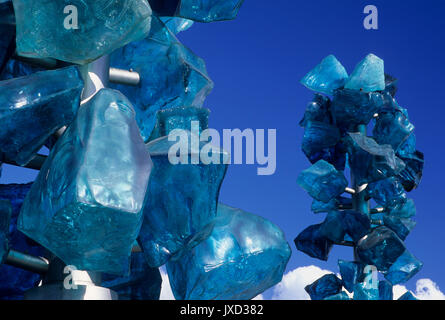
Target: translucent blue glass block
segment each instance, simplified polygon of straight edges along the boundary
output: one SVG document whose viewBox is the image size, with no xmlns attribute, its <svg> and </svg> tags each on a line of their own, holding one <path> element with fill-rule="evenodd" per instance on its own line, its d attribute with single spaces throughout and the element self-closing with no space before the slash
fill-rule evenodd
<svg viewBox="0 0 445 320">
<path fill-rule="evenodd" d="M 33 241 L 26 237 L 24 234 L 17 230 L 17 220 L 24 200 L 31 187 L 32 183 L 27 184 L 18 184 L 0 185 L 0 199 L 10 201 L 12 208 L 11 222 L 9 228 L 9 239 L 10 247 L 15 250 L 35 256 L 44 256 L 44 249 Z M 24 292 L 36 286 L 42 276 L 38 274 L 4 264 L 0 266 L 0 300 L 5 300 L 10 299 L 14 300 L 23 299 Z"/>
<path fill-rule="evenodd" d="M 305 291 L 310 295 L 311 300 L 322 300 L 328 297 L 341 293 L 342 289 L 342 282 L 338 277 L 333 274 L 328 274 L 318 279 L 313 283 L 305 287 Z"/>
<path fill-rule="evenodd" d="M 73 119 L 79 106 L 81 93 L 83 85 L 80 74 L 75 66 L 62 69 L 35 73 L 29 76 L 0 82 L 0 117 L 2 124 L 0 131 L 0 150 L 8 159 L 16 162 L 21 165 L 28 163 L 43 145 L 50 135 L 60 128 L 70 123 Z"/>
<path fill-rule="evenodd" d="M 0 75 L 0 79 L 3 80 L 7 80 L 15 78 L 27 76 L 39 71 L 44 71 L 44 69 L 37 67 L 32 66 L 23 62 L 13 59 L 9 59 L 5 65 Z"/>
<path fill-rule="evenodd" d="M 332 113 L 337 125 L 344 131 L 351 131 L 355 129 L 357 125 L 361 124 L 368 125 L 375 114 L 380 112 L 385 106 L 387 102 L 386 101 L 384 95 L 378 92 L 366 93 L 365 92 L 347 89 L 339 89 L 334 92 L 331 109 Z"/>
<path fill-rule="evenodd" d="M 75 266 L 78 270 L 98 271 L 116 274 L 127 274 L 129 266 L 130 252 L 138 235 L 142 220 L 142 211 L 152 164 L 149 154 L 139 132 L 135 119 L 135 113 L 130 102 L 118 91 L 103 88 L 87 103 L 80 108 L 75 120 L 56 143 L 25 200 L 18 222 L 19 230 L 48 249 L 67 264 Z"/>
<path fill-rule="evenodd" d="M 379 280 L 378 290 L 379 288 L 379 300 L 393 300 L 393 287 L 391 283 L 385 280 L 381 280 L 380 282 Z"/>
<path fill-rule="evenodd" d="M 361 185 L 390 177 L 399 174 L 405 167 L 404 162 L 396 156 L 394 151 L 390 145 L 380 145 L 373 139 L 359 133 L 349 133 L 346 142 L 348 149 L 348 153 L 350 161 L 350 167 L 357 185 Z"/>
<path fill-rule="evenodd" d="M 346 292 L 343 291 L 339 293 L 325 298 L 322 300 L 351 300 Z"/>
<path fill-rule="evenodd" d="M 407 140 L 414 130 L 414 126 L 409 120 L 407 116 L 400 110 L 392 109 L 392 111 L 386 112 L 380 112 L 375 124 L 373 131 L 373 136 L 377 143 L 381 145 L 387 144 L 392 146 L 393 150 L 398 150 L 401 145 Z"/>
<path fill-rule="evenodd" d="M 398 300 L 419 300 L 411 293 L 413 292 L 407 291 L 406 293 L 401 296 Z"/>
<path fill-rule="evenodd" d="M 339 197 L 338 197 L 331 200 L 327 203 L 321 202 L 323 201 L 313 200 L 311 207 L 311 209 L 314 213 L 318 213 L 334 211 L 344 207 L 347 206 L 347 207 L 352 206 L 352 202 L 351 198 Z"/>
<path fill-rule="evenodd" d="M 118 50 L 111 55 L 111 62 L 114 67 L 125 69 L 132 69 L 141 75 L 141 82 L 138 86 L 112 85 L 123 93 L 133 102 L 137 115 L 137 119 L 144 141 L 148 141 L 156 121 L 156 112 L 159 110 L 182 106 L 202 107 L 205 99 L 213 88 L 213 83 L 207 73 L 204 61 L 179 42 L 177 38 L 172 34 L 158 18 L 153 17 L 151 31 L 146 39 L 134 42 Z"/>
<path fill-rule="evenodd" d="M 359 241 L 363 237 L 370 232 L 371 228 L 371 222 L 369 216 L 361 212 L 357 211 L 348 210 L 342 212 L 342 220 L 341 222 L 345 231 L 351 238 L 355 242 Z"/>
<path fill-rule="evenodd" d="M 102 274 L 102 279 L 101 286 L 109 288 L 117 293 L 120 300 L 159 300 L 161 289 L 162 279 L 158 268 L 152 268 L 148 265 L 142 252 L 133 252 L 131 255 L 130 274 L 123 277 L 118 277 L 107 274 Z"/>
<path fill-rule="evenodd" d="M 328 124 L 333 124 L 332 116 L 330 112 L 330 108 L 331 102 L 329 98 L 323 95 L 316 93 L 312 101 L 307 105 L 303 119 L 299 123 L 301 127 L 306 127 L 308 123 L 313 122 L 322 122 Z"/>
<path fill-rule="evenodd" d="M 318 65 L 305 76 L 301 81 L 302 84 L 311 90 L 331 95 L 333 94 L 334 90 L 344 87 L 345 84 L 348 78 L 348 74 L 342 64 L 338 61 L 334 55 L 330 55 L 323 59 L 319 65 Z"/>
<path fill-rule="evenodd" d="M 391 215 L 384 215 L 383 218 L 384 225 L 391 229 L 392 230 L 403 240 L 405 240 L 409 234 L 414 228 L 416 226 L 416 222 L 413 220 L 409 218 L 401 218 L 397 216 Z"/>
<path fill-rule="evenodd" d="M 167 137 L 162 137 L 147 144 L 147 148 L 151 155 L 154 165 L 148 188 L 148 198 L 144 210 L 144 220 L 140 234 L 139 240 L 149 264 L 153 267 L 158 267 L 164 264 L 175 255 L 180 255 L 182 250 L 191 248 L 208 237 L 212 229 L 212 223 L 216 215 L 219 191 L 227 169 L 227 161 L 228 153 L 216 147 L 208 150 L 211 155 L 218 163 L 205 164 L 199 156 L 206 146 L 203 142 L 196 141 L 197 150 L 192 145 L 194 140 L 200 138 L 189 134 L 185 136 L 187 145 L 185 150 L 184 159 L 187 159 L 187 163 L 172 164 L 169 158 L 169 151 L 178 143 L 174 141 L 169 141 Z"/>
<path fill-rule="evenodd" d="M 389 212 L 388 210 L 389 215 L 400 218 L 410 218 L 416 215 L 416 209 L 414 201 L 412 199 L 408 199 L 407 201 L 397 205 L 391 208 L 389 208 Z"/>
<path fill-rule="evenodd" d="M 385 75 L 385 92 L 388 93 L 393 97 L 396 95 L 398 88 L 398 79 L 395 78 L 390 75 L 386 74 Z"/>
<path fill-rule="evenodd" d="M 358 64 L 346 83 L 345 86 L 346 89 L 359 90 L 364 92 L 368 92 L 381 91 L 385 89 L 384 61 L 378 57 L 370 53 L 367 57 Z"/>
<path fill-rule="evenodd" d="M 317 200 L 327 203 L 334 198 L 342 194 L 347 186 L 348 183 L 343 173 L 336 170 L 334 166 L 323 160 L 320 160 L 309 168 L 301 172 L 297 180 L 298 184 L 309 193 L 310 196 Z"/>
<path fill-rule="evenodd" d="M 0 3 L 0 31 L 1 35 L 0 40 L 0 66 L 4 66 L 4 64 L 14 52 L 15 44 L 15 20 L 13 8 L 11 2 L 7 2 L 5 3 Z"/>
<path fill-rule="evenodd" d="M 192 26 L 194 22 L 191 20 L 186 19 L 182 18 L 172 17 L 160 17 L 161 20 L 171 32 L 175 34 L 175 35 L 181 32 L 188 30 Z"/>
<path fill-rule="evenodd" d="M 218 204 L 218 215 L 215 221 L 215 226 L 209 238 L 190 251 L 185 253 L 179 261 L 166 263 L 172 289 L 176 299 L 197 300 L 244 300 L 251 299 L 281 281 L 283 273 L 291 254 L 290 248 L 283 233 L 276 225 L 261 217 L 233 208 L 220 204 Z"/>
<path fill-rule="evenodd" d="M 333 246 L 333 242 L 327 238 L 322 235 L 320 231 L 321 224 L 310 226 L 304 230 L 296 237 L 294 241 L 297 248 L 299 250 L 314 258 L 322 260 L 327 261 L 330 252 Z"/>
<path fill-rule="evenodd" d="M 339 268 L 343 285 L 345 289 L 351 293 L 354 291 L 354 286 L 363 280 L 363 271 L 364 265 L 360 263 L 341 260 L 339 260 L 338 263 Z"/>
<path fill-rule="evenodd" d="M 359 283 L 354 286 L 354 291 L 353 300 L 379 300 L 379 288 L 372 287 L 369 283 Z"/>
<path fill-rule="evenodd" d="M 405 157 L 404 156 L 400 156 L 403 161 L 404 161 L 405 165 L 405 169 L 400 172 L 397 176 L 397 178 L 402 184 L 405 190 L 409 192 L 417 188 L 421 181 L 423 175 L 424 163 L 424 153 L 417 151 L 413 152 L 415 153 L 409 155 Z"/>
<path fill-rule="evenodd" d="M 375 229 L 369 234 L 358 242 L 357 249 L 357 254 L 361 262 L 365 263 L 369 265 L 374 265 L 379 271 L 383 272 L 387 271 L 404 252 L 406 249 L 401 239 L 391 230 L 384 226 L 382 226 Z"/>
<path fill-rule="evenodd" d="M 146 37 L 149 31 L 152 12 L 147 2 L 143 0 L 123 0 L 119 1 L 99 0 L 68 0 L 48 1 L 24 0 L 13 0 L 16 17 L 17 29 L 17 50 L 20 56 L 39 58 L 52 58 L 73 63 L 84 64 L 92 61 L 129 43 Z"/>
<path fill-rule="evenodd" d="M 387 208 L 391 208 L 403 205 L 407 200 L 405 191 L 402 185 L 396 178 L 392 177 L 387 179 L 382 180 L 369 184 L 367 190 L 368 196 L 372 197 L 377 203 Z"/>
<path fill-rule="evenodd" d="M 395 262 L 389 269 L 385 274 L 385 278 L 394 285 L 406 282 L 419 272 L 423 266 L 423 263 L 406 250 Z"/>
<path fill-rule="evenodd" d="M 148 0 L 153 10 L 160 16 L 175 16 L 189 19 L 201 22 L 209 22 L 235 19 L 242 4 L 243 4 L 244 0 Z"/>
<path fill-rule="evenodd" d="M 0 266 L 4 261 L 9 251 L 9 231 L 11 219 L 11 212 L 12 210 L 10 202 L 7 200 L 0 200 Z"/>
<path fill-rule="evenodd" d="M 169 135 L 172 130 L 181 129 L 191 131 L 192 129 L 199 130 L 200 134 L 206 129 L 208 129 L 208 120 L 210 111 L 204 108 L 190 107 L 176 107 L 169 109 L 158 111 L 156 115 L 156 123 L 150 138 L 151 141 L 161 137 Z M 199 124 L 196 128 L 192 128 L 192 122 L 195 121 Z"/>
<path fill-rule="evenodd" d="M 343 218 L 343 214 L 338 211 L 332 211 L 327 214 L 326 218 L 322 224 L 320 228 L 320 234 L 335 243 L 341 242 L 344 238 L 346 233 L 342 222 Z"/>
</svg>

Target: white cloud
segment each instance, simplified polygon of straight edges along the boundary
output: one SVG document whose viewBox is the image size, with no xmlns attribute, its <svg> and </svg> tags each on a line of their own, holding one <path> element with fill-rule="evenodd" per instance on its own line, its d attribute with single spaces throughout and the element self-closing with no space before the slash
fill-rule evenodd
<svg viewBox="0 0 445 320">
<path fill-rule="evenodd" d="M 432 279 L 421 279 L 417 281 L 416 286 L 416 295 L 419 299 L 424 300 L 445 300 L 445 295 L 440 290 L 436 283 L 431 280 Z"/>
<path fill-rule="evenodd" d="M 309 300 L 310 298 L 306 291 L 304 289 L 305 286 L 312 283 L 321 277 L 332 272 L 312 265 L 298 268 L 285 274 L 282 281 L 274 287 L 273 292 L 272 300 Z"/>
<path fill-rule="evenodd" d="M 406 287 L 402 285 L 395 285 L 397 286 L 393 286 L 393 299 L 396 300 L 399 298 L 408 291 Z"/>
</svg>

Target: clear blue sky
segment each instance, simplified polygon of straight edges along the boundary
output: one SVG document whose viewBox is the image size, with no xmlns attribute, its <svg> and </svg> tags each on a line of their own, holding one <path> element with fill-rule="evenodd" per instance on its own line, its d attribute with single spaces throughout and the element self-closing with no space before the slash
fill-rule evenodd
<svg viewBox="0 0 445 320">
<path fill-rule="evenodd" d="M 445 197 L 443 157 L 445 112 L 443 102 L 445 70 L 443 62 L 444 56 L 445 23 L 443 19 L 445 3 L 437 0 L 409 1 L 312 0 L 308 1 L 276 0 L 246 0 L 236 21 L 208 24 L 196 24 L 188 31 L 179 35 L 180 39 L 198 55 L 205 59 L 210 77 L 215 81 L 215 89 L 204 105 L 211 110 L 210 126 L 219 130 L 236 128 L 277 129 L 277 170 L 274 176 L 256 176 L 256 166 L 231 165 L 221 190 L 221 201 L 268 218 L 280 226 L 286 234 L 293 251 L 288 270 L 312 264 L 337 272 L 337 258 L 353 259 L 350 248 L 334 248 L 327 263 L 313 259 L 296 250 L 293 241 L 294 237 L 308 225 L 321 222 L 324 216 L 311 214 L 311 199 L 296 183 L 297 173 L 310 166 L 300 148 L 303 131 L 298 124 L 313 93 L 299 84 L 299 80 L 323 58 L 334 53 L 350 73 L 358 61 L 371 52 L 384 59 L 387 73 L 399 78 L 399 91 L 397 97 L 399 104 L 409 110 L 411 121 L 415 124 L 418 148 L 425 153 L 426 163 L 422 185 L 409 195 L 416 201 L 418 225 L 406 241 L 408 249 L 424 262 L 424 267 L 418 275 L 408 283 L 407 287 L 412 290 L 418 278 L 430 278 L 445 290 L 445 276 L 443 269 L 445 262 L 445 217 L 442 203 Z M 4 166 L 1 183 L 24 182 L 32 180 L 36 172 Z M 366 31 L 362 25 L 364 7 L 369 4 L 377 5 L 379 12 L 379 31 Z"/>
</svg>

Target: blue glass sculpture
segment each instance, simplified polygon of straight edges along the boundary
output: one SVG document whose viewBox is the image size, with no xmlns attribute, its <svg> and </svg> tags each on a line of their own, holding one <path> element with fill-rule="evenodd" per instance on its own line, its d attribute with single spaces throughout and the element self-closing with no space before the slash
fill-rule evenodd
<svg viewBox="0 0 445 320">
<path fill-rule="evenodd" d="M 342 288 L 353 294 L 354 300 L 393 300 L 393 286 L 407 281 L 420 271 L 422 263 L 407 250 L 403 242 L 417 224 L 412 218 L 416 213 L 415 202 L 407 197 L 407 193 L 417 187 L 421 181 L 424 164 L 424 155 L 416 149 L 414 126 L 409 119 L 407 111 L 399 106 L 395 98 L 398 80 L 384 73 L 384 61 L 370 53 L 358 66 L 347 80 L 339 62 L 332 56 L 328 57 L 301 81 L 311 90 L 334 96 L 331 98 L 317 94 L 307 107 L 301 125 L 305 130 L 302 145 L 305 154 L 313 166 L 299 175 L 298 184 L 304 188 L 314 200 L 311 207 L 314 213 L 327 213 L 323 223 L 310 226 L 302 231 L 295 240 L 296 248 L 314 258 L 327 260 L 333 244 L 353 247 L 355 261 L 338 260 L 342 279 L 340 286 L 324 297 L 316 294 L 318 286 L 323 294 L 326 277 L 320 279 L 307 287 L 312 289 L 311 299 L 348 300 Z M 341 171 L 349 169 L 351 176 L 349 183 Z M 373 120 L 373 125 L 372 136 L 368 136 L 367 126 Z M 415 299 L 410 292 L 401 299 Z M 378 281 L 378 271 L 387 279 Z M 343 197 L 342 192 L 351 193 L 351 198 Z M 378 207 L 371 208 L 371 199 Z"/>
<path fill-rule="evenodd" d="M 76 118 L 53 148 L 49 157 L 43 166 L 22 207 L 18 223 L 20 231 L 50 250 L 67 264 L 75 266 L 79 269 L 124 274 L 128 271 L 130 252 L 139 232 L 142 220 L 142 210 L 152 164 L 150 157 L 141 137 L 135 119 L 135 113 L 130 102 L 119 92 L 108 89 L 102 89 L 91 100 L 80 108 Z"/>
<path fill-rule="evenodd" d="M 17 50 L 20 56 L 39 58 L 52 58 L 73 63 L 82 64 L 92 61 L 129 43 L 146 37 L 150 29 L 151 16 L 152 12 L 150 7 L 145 0 L 123 0 L 119 1 L 97 0 L 63 0 L 55 1 L 13 0 L 16 18 L 17 30 Z"/>
<path fill-rule="evenodd" d="M 58 129 L 70 123 L 75 117 L 80 101 L 80 94 L 84 85 L 79 72 L 75 66 L 62 69 L 40 72 L 24 77 L 0 82 L 0 116 L 3 124 L 0 130 L 0 150 L 8 159 L 16 162 L 21 165 L 28 163 L 39 149 L 43 146 L 48 137 Z"/>
<path fill-rule="evenodd" d="M 167 262 L 167 268 L 172 289 L 176 299 L 199 300 L 243 300 L 253 298 L 268 288 L 280 282 L 287 263 L 290 257 L 291 251 L 282 231 L 275 225 L 261 217 L 219 203 L 217 217 L 214 222 L 214 228 L 210 236 L 203 242 L 190 251 L 185 253 L 179 260 Z"/>
<path fill-rule="evenodd" d="M 216 147 L 211 150 L 211 157 L 218 159 L 217 163 L 204 164 L 199 156 L 205 144 L 197 141 L 198 148 L 194 149 L 192 140 L 200 139 L 189 133 L 185 136 L 187 145 L 181 163 L 171 164 L 169 153 L 178 142 L 169 140 L 167 136 L 159 138 L 146 145 L 153 161 L 153 169 L 148 188 L 148 198 L 144 208 L 144 220 L 139 237 L 139 241 L 147 258 L 148 263 L 153 267 L 159 267 L 176 255 L 180 255 L 182 250 L 190 249 L 208 237 L 213 227 L 212 223 L 217 213 L 217 203 L 221 184 L 225 176 L 227 168 L 226 160 L 228 156 L 227 152 Z M 195 163 L 194 164 L 195 156 L 199 157 Z"/>
<path fill-rule="evenodd" d="M 348 74 L 342 64 L 338 61 L 334 55 L 330 55 L 323 59 L 322 62 L 306 75 L 301 81 L 301 83 L 311 90 L 331 95 L 333 94 L 334 90 L 344 87 L 345 84 L 348 78 Z"/>
<path fill-rule="evenodd" d="M 191 20 L 186 19 L 182 18 L 172 17 L 161 17 L 160 19 L 171 32 L 176 35 L 177 34 L 181 32 L 185 31 L 192 27 L 192 26 L 194 22 Z"/>
<path fill-rule="evenodd" d="M 342 288 L 342 282 L 338 277 L 333 274 L 327 274 L 313 283 L 305 287 L 305 291 L 309 294 L 312 300 L 322 300 L 326 298 L 340 293 Z"/>
<path fill-rule="evenodd" d="M 138 124 L 145 142 L 149 139 L 156 121 L 156 111 L 181 106 L 202 107 L 205 99 L 213 88 L 213 83 L 207 74 L 204 61 L 180 43 L 177 39 L 158 18 L 153 17 L 150 34 L 144 40 L 133 42 L 111 54 L 111 62 L 113 66 L 127 70 L 131 69 L 138 72 L 141 76 L 141 83 L 136 87 L 120 85 L 112 86 L 130 98 L 135 108 Z"/>
<path fill-rule="evenodd" d="M 149 0 L 150 5 L 155 12 L 160 16 L 175 16 L 189 19 L 201 22 L 209 22 L 235 19 L 244 0 L 171 0 L 167 1 L 163 0 Z"/>
</svg>

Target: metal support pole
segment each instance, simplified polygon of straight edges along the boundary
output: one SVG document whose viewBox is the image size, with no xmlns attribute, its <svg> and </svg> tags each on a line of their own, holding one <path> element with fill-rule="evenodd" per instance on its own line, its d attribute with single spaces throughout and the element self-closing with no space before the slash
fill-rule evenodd
<svg viewBox="0 0 445 320">
<path fill-rule="evenodd" d="M 10 249 L 5 261 L 6 264 L 19 268 L 36 273 L 44 274 L 48 271 L 49 267 L 49 261 L 42 257 L 36 257 Z"/>
</svg>

